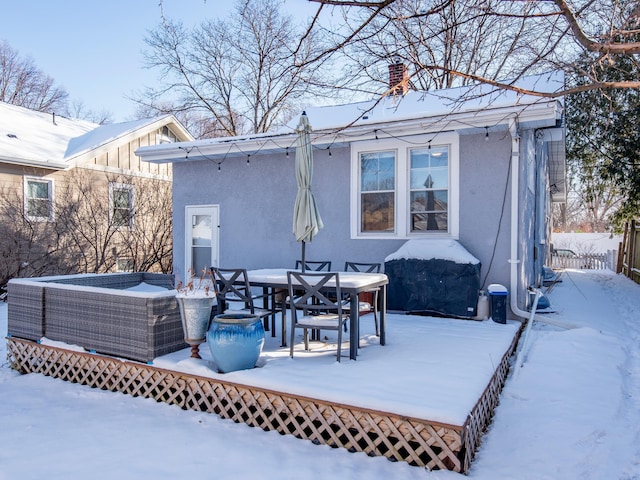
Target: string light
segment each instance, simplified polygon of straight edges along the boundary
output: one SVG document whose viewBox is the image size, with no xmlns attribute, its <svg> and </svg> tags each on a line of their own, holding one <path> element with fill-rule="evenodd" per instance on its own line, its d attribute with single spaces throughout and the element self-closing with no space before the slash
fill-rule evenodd
<svg viewBox="0 0 640 480">
<path fill-rule="evenodd" d="M 192 147 L 188 149 L 181 146 L 178 147 L 178 148 L 185 151 L 186 152 L 185 156 L 185 160 L 187 160 L 190 152 L 193 148 L 194 147 Z"/>
<path fill-rule="evenodd" d="M 187 147 L 178 146 L 179 149 L 185 152 L 185 160 L 188 160 L 191 152 L 195 149 L 197 153 L 197 157 L 207 159 L 218 165 L 218 170 L 221 171 L 221 165 L 231 153 L 234 150 L 247 155 L 246 164 L 250 166 L 250 157 L 259 153 L 270 144 L 274 144 L 277 148 L 285 150 L 285 156 L 289 158 L 289 151 L 292 144 L 286 146 L 279 144 L 273 139 L 268 139 L 251 153 L 248 153 L 241 148 L 242 142 L 227 143 L 228 149 L 221 159 L 219 154 L 208 155 L 200 151 L 199 145 Z M 353 137 L 365 137 L 373 133 L 376 140 L 380 139 L 379 133 L 383 133 L 385 137 L 397 140 L 401 142 L 413 145 L 424 145 L 424 140 L 420 141 L 411 141 L 405 136 L 399 136 L 381 129 L 376 128 L 368 132 L 359 132 L 355 135 L 350 135 L 345 132 L 342 134 L 347 142 L 358 141 Z M 464 125 L 473 126 L 459 120 L 452 120 L 441 130 L 430 134 L 434 137 L 427 141 L 427 145 L 428 150 L 432 150 L 432 141 L 439 135 L 447 131 L 456 131 L 454 129 L 447 130 L 446 127 L 452 123 L 458 123 Z M 324 147 L 313 147 L 320 149 L 326 149 L 329 157 L 332 157 L 331 145 Z M 483 127 L 485 130 L 485 141 L 489 141 L 489 128 L 492 127 L 488 125 Z M 499 125 L 502 121 L 497 122 L 494 126 Z M 428 128 L 423 125 L 423 128 Z"/>
</svg>

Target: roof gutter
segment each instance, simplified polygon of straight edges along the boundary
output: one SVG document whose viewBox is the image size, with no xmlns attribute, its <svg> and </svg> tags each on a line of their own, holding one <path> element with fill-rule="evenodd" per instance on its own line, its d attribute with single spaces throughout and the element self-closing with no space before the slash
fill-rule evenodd
<svg viewBox="0 0 640 480">
<path fill-rule="evenodd" d="M 557 110 L 558 106 L 557 100 L 548 102 L 519 105 L 515 107 L 503 107 L 489 108 L 473 114 L 467 111 L 434 115 L 430 117 L 413 117 L 371 120 L 340 127 L 322 128 L 311 132 L 312 144 L 317 147 L 338 147 L 356 141 L 372 140 L 379 137 L 404 135 L 416 135 L 424 133 L 471 129 L 485 129 L 487 125 L 496 126 L 505 123 L 506 111 L 513 113 L 516 108 L 520 123 L 535 123 L 548 120 L 550 109 Z M 170 144 L 146 146 L 138 148 L 135 152 L 143 161 L 154 163 L 173 163 L 189 160 L 201 160 L 217 156 L 222 157 L 246 156 L 246 151 L 253 151 L 252 155 L 294 149 L 297 136 L 294 131 L 285 133 L 257 134 L 247 136 L 227 137 Z M 238 148 L 236 144 L 242 144 L 242 148 Z"/>
<path fill-rule="evenodd" d="M 16 165 L 22 166 L 35 167 L 44 169 L 57 170 L 64 170 L 68 168 L 68 165 L 64 164 L 44 162 L 37 160 L 19 158 L 11 157 L 4 157 L 0 156 L 0 162 Z"/>
</svg>

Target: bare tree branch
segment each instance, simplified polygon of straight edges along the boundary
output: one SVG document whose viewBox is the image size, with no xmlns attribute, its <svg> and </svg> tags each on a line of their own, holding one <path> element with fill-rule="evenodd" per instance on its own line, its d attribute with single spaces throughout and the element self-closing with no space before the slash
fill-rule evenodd
<svg viewBox="0 0 640 480">
<path fill-rule="evenodd" d="M 632 56 L 640 53 L 640 44 L 637 40 L 640 12 L 640 5 L 630 10 L 626 1 L 604 3 L 593 0 L 465 0 L 454 2 L 443 0 L 382 0 L 378 1 L 338 0 L 309 0 L 319 4 L 318 14 L 323 5 L 342 8 L 349 25 L 332 47 L 313 59 L 342 54 L 359 64 L 354 72 L 381 73 L 363 65 L 368 59 L 361 54 L 369 52 L 369 62 L 390 59 L 393 47 L 405 54 L 400 56 L 413 70 L 412 79 L 421 89 L 429 88 L 429 77 L 436 81 L 435 88 L 453 86 L 443 78 L 456 78 L 458 82 L 482 81 L 501 88 L 509 82 L 498 82 L 497 78 L 517 78 L 527 74 L 553 69 L 570 70 L 571 63 L 581 49 L 600 55 L 596 62 L 611 56 Z M 594 79 L 590 87 L 583 86 L 558 92 L 557 96 L 585 89 L 638 88 L 635 81 L 613 82 L 600 82 Z M 482 27 L 486 19 L 501 19 L 501 27 Z M 465 42 L 466 56 L 455 52 L 456 48 L 465 51 L 459 42 Z M 486 54 L 498 47 L 504 47 L 500 53 Z M 477 32 L 485 36 L 473 40 L 473 34 Z M 349 48 L 359 50 L 360 54 L 348 53 Z M 544 92 L 525 92 L 545 96 Z M 440 31 L 433 29 L 437 24 L 441 25 Z M 378 42 L 370 43 L 375 36 Z M 418 20 L 423 23 L 407 23 Z M 488 39 L 496 40 L 492 45 Z"/>
<path fill-rule="evenodd" d="M 615 43 L 611 41 L 600 42 L 589 38 L 584 32 L 580 26 L 578 20 L 565 0 L 552 0 L 559 9 L 559 14 L 563 16 L 567 21 L 576 40 L 589 51 L 598 53 L 623 54 L 635 54 L 640 53 L 640 42 L 633 42 Z"/>
<path fill-rule="evenodd" d="M 43 112 L 56 112 L 61 113 L 65 111 L 68 94 L 62 87 L 58 87 L 54 84 L 54 80 L 38 69 L 30 58 L 21 58 L 17 52 L 8 43 L 3 41 L 0 45 L 0 101 Z"/>
<path fill-rule="evenodd" d="M 192 118 L 211 119 L 200 124 L 211 126 L 229 136 L 265 132 L 277 125 L 285 123 L 305 95 L 319 96 L 324 93 L 315 86 L 330 74 L 328 69 L 322 69 L 323 62 L 309 62 L 322 48 L 321 38 L 313 31 L 309 31 L 300 38 L 291 16 L 282 13 L 282 2 L 270 0 L 238 0 L 233 15 L 225 20 L 206 20 L 192 30 L 187 30 L 180 24 L 162 17 L 161 25 L 146 38 L 149 49 L 145 54 L 147 66 L 158 70 L 164 83 L 159 89 L 148 90 L 137 102 L 146 109 L 161 108 L 172 113 L 181 112 Z M 210 132 L 212 128 L 204 128 L 202 132 Z"/>
</svg>

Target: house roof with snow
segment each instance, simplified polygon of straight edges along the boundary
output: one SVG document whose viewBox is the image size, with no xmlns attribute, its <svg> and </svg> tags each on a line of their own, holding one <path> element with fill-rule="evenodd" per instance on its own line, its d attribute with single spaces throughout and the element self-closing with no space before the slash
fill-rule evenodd
<svg viewBox="0 0 640 480">
<path fill-rule="evenodd" d="M 0 101 L 0 162 L 54 169 L 65 169 L 82 162 L 85 158 L 95 156 L 113 147 L 115 143 L 122 143 L 168 124 L 183 139 L 194 140 L 172 114 L 150 119 L 107 125 L 101 125 L 81 120 L 70 119 L 53 114 L 40 112 L 6 103 Z"/>
<path fill-rule="evenodd" d="M 552 72 L 523 78 L 513 84 L 515 90 L 506 90 L 483 84 L 431 91 L 410 92 L 401 96 L 378 97 L 368 101 L 337 105 L 305 108 L 312 129 L 311 138 L 314 148 L 334 148 L 358 141 L 398 136 L 455 131 L 460 134 L 487 133 L 507 130 L 511 121 L 528 128 L 546 128 L 555 131 L 548 135 L 552 151 L 552 184 L 564 185 L 565 168 L 564 129 L 561 125 L 564 114 L 564 102 L 551 96 L 522 93 L 527 91 L 553 94 L 564 89 L 564 76 L 562 72 Z M 248 152 L 252 155 L 295 150 L 297 117 L 278 132 L 230 137 L 224 137 L 143 147 L 135 152 L 145 161 L 156 163 L 175 163 L 217 158 L 246 157 Z M 555 201 L 563 201 L 564 192 L 564 188 L 552 195 Z"/>
<path fill-rule="evenodd" d="M 556 126 L 563 116 L 563 103 L 558 99 L 503 90 L 485 84 L 440 90 L 413 92 L 398 97 L 392 96 L 378 97 L 368 101 L 337 105 L 305 108 L 313 130 L 311 135 L 314 146 L 339 146 L 353 141 L 372 139 L 386 132 L 391 135 L 400 134 L 406 135 L 430 132 L 455 131 L 462 133 L 484 133 L 486 128 L 497 130 L 505 130 L 511 118 L 532 128 Z M 278 132 L 198 140 L 173 144 L 143 147 L 136 152 L 146 161 L 161 163 L 203 159 L 215 155 L 222 155 L 226 157 L 245 156 L 248 150 L 252 155 L 295 148 L 295 129 L 299 119 L 295 118 L 286 126 Z M 542 92 L 555 92 L 564 89 L 564 78 L 561 71 L 547 74 L 526 77 L 514 85 L 521 89 Z M 233 147 L 242 144 L 242 149 Z"/>
</svg>

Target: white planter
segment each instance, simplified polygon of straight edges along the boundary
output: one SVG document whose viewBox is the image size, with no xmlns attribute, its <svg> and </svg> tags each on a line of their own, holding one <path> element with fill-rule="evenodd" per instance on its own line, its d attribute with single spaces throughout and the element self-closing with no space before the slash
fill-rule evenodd
<svg viewBox="0 0 640 480">
<path fill-rule="evenodd" d="M 185 341 L 185 342 L 191 346 L 191 358 L 201 358 L 199 354 L 199 345 L 205 341 L 211 315 L 213 296 L 177 295 L 176 298 L 179 304 Z"/>
</svg>

